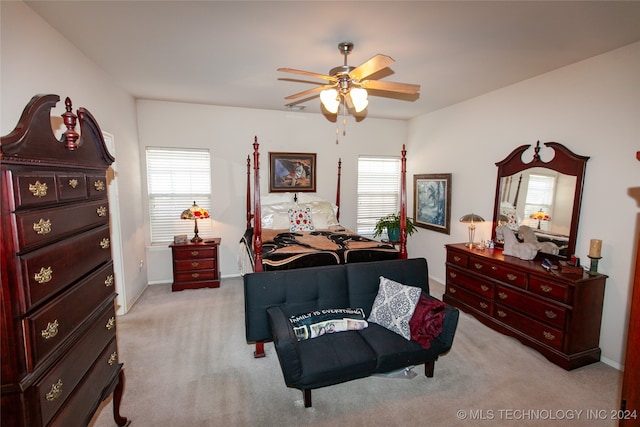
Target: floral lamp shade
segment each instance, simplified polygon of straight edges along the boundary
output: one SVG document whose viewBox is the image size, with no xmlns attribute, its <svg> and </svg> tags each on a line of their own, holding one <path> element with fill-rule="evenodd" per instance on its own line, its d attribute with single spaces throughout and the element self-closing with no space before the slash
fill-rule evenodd
<svg viewBox="0 0 640 427">
<path fill-rule="evenodd" d="M 551 220 L 549 215 L 545 213 L 544 213 L 541 209 L 537 211 L 530 215 L 530 218 L 538 221 L 537 229 L 541 229 L 541 221 L 547 221 Z"/>
<path fill-rule="evenodd" d="M 194 236 L 190 241 L 195 243 L 200 242 L 203 240 L 198 234 L 198 229 L 197 220 L 210 218 L 210 215 L 208 211 L 198 206 L 195 201 L 194 201 L 192 206 L 182 212 L 180 218 L 184 220 L 194 220 L 195 224 L 194 229 Z"/>
</svg>

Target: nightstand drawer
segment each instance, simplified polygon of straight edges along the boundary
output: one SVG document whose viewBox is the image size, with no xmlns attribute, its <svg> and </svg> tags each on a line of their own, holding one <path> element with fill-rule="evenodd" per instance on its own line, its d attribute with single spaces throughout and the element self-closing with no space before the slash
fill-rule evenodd
<svg viewBox="0 0 640 427">
<path fill-rule="evenodd" d="M 196 246 L 194 247 L 174 248 L 174 260 L 190 260 L 197 259 L 216 258 L 216 249 L 209 247 L 200 247 Z"/>
<path fill-rule="evenodd" d="M 217 280 L 218 276 L 217 272 L 214 268 L 209 270 L 194 271 L 182 272 L 176 272 L 175 277 L 175 282 L 200 281 L 204 281 Z"/>
<path fill-rule="evenodd" d="M 217 268 L 216 264 L 215 259 L 194 259 L 196 260 L 184 261 L 175 261 L 175 268 L 176 272 L 181 272 L 194 270 L 213 269 Z"/>
</svg>

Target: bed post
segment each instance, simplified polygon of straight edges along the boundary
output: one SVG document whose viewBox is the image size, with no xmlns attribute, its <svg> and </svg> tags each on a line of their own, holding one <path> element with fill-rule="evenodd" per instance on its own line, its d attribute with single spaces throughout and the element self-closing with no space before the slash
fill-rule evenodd
<svg viewBox="0 0 640 427">
<path fill-rule="evenodd" d="M 405 146 L 403 143 L 401 154 L 402 154 L 401 161 L 401 200 L 400 223 L 400 238 L 399 259 L 407 259 L 408 257 L 406 246 L 407 237 L 406 224 L 406 157 L 406 153 Z"/>
<path fill-rule="evenodd" d="M 259 146 L 256 135 L 253 142 L 254 152 L 253 154 L 254 158 L 254 212 L 253 216 L 254 220 L 254 232 L 253 238 L 255 259 L 254 264 L 254 271 L 259 272 L 263 271 L 262 258 L 261 215 L 260 194 L 260 179 L 259 175 L 260 171 L 259 160 Z"/>
<path fill-rule="evenodd" d="M 252 228 L 251 227 L 252 212 L 251 207 L 251 197 L 250 192 L 251 188 L 250 181 L 250 154 L 247 157 L 247 174 L 246 197 L 246 229 Z"/>
<path fill-rule="evenodd" d="M 341 158 L 339 158 L 338 165 L 337 184 L 336 205 L 337 207 L 336 218 L 339 222 L 340 210 L 340 202 L 341 186 L 340 188 L 341 182 Z"/>
</svg>

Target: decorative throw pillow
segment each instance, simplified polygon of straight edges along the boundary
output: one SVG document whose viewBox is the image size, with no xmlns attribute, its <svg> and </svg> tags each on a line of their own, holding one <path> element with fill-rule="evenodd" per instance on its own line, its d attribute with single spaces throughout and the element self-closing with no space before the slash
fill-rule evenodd
<svg viewBox="0 0 640 427">
<path fill-rule="evenodd" d="M 322 309 L 291 316 L 289 320 L 299 341 L 320 336 L 325 334 L 345 331 L 350 330 L 360 330 L 365 328 L 369 325 L 365 319 L 363 308 L 340 308 L 338 309 Z"/>
<path fill-rule="evenodd" d="M 421 294 L 422 289 L 418 287 L 407 286 L 381 276 L 378 293 L 374 301 L 371 313 L 367 320 L 378 324 L 402 336 L 408 340 L 412 339 L 409 324 Z"/>
<path fill-rule="evenodd" d="M 288 214 L 289 212 L 290 230 L 291 232 L 304 231 L 314 231 L 315 229 L 311 217 L 311 209 L 307 207 L 307 208 L 296 207 L 288 210 Z"/>
</svg>

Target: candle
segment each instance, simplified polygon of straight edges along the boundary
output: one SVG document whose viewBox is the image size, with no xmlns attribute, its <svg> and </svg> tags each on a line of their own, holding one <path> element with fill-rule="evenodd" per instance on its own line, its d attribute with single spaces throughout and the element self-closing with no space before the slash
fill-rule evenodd
<svg viewBox="0 0 640 427">
<path fill-rule="evenodd" d="M 602 240 L 596 239 L 591 239 L 590 243 L 589 256 L 589 257 L 594 258 L 600 258 L 601 256 Z"/>
</svg>

